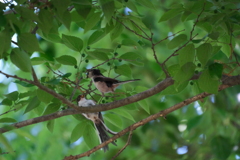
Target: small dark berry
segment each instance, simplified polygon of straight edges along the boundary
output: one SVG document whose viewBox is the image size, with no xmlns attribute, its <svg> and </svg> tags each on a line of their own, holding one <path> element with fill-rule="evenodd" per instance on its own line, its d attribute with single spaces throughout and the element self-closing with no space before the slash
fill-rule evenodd
<svg viewBox="0 0 240 160">
<path fill-rule="evenodd" d="M 90 46 L 87 46 L 87 49 L 90 50 Z"/>
<path fill-rule="evenodd" d="M 88 63 L 89 61 L 90 60 L 86 59 L 85 62 Z"/>
<path fill-rule="evenodd" d="M 201 67 L 201 63 L 198 63 L 197 66 L 200 67 Z"/>
<path fill-rule="evenodd" d="M 115 52 L 114 55 L 117 56 L 118 54 L 119 53 Z"/>
<path fill-rule="evenodd" d="M 105 100 L 102 100 L 102 103 L 105 103 Z"/>
<path fill-rule="evenodd" d="M 74 65 L 74 68 L 77 69 L 77 65 Z"/>
<path fill-rule="evenodd" d="M 109 97 L 105 97 L 106 100 L 110 98 Z"/>
<path fill-rule="evenodd" d="M 122 59 L 117 60 L 120 62 L 122 62 Z"/>
<path fill-rule="evenodd" d="M 116 47 L 121 48 L 121 44 L 120 44 Z"/>
<path fill-rule="evenodd" d="M 190 84 L 191 85 L 195 84 L 191 81 Z"/>
<path fill-rule="evenodd" d="M 225 8 L 225 6 L 222 6 L 221 9 L 224 10 Z"/>
<path fill-rule="evenodd" d="M 85 54 L 83 52 L 82 57 L 85 57 Z"/>
<path fill-rule="evenodd" d="M 128 0 L 125 0 L 125 2 L 128 2 Z"/>
<path fill-rule="evenodd" d="M 214 10 L 215 15 L 217 13 L 219 12 L 216 10 Z"/>
<path fill-rule="evenodd" d="M 110 66 L 111 65 L 108 61 L 107 65 Z"/>
<path fill-rule="evenodd" d="M 195 74 L 198 74 L 200 72 L 197 70 L 195 70 Z"/>
</svg>

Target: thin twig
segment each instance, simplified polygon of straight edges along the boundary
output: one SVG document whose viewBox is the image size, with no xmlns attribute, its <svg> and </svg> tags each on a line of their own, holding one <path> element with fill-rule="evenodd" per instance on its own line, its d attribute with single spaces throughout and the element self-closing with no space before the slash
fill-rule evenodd
<svg viewBox="0 0 240 160">
<path fill-rule="evenodd" d="M 127 146 L 130 145 L 133 131 L 131 130 L 129 134 L 127 142 L 123 147 L 123 148 L 120 149 L 117 154 L 113 157 L 112 158 L 111 160 L 113 160 L 122 153 L 124 149 L 126 149 Z"/>
<path fill-rule="evenodd" d="M 199 21 L 199 19 L 205 8 L 206 2 L 204 2 L 203 7 L 201 11 L 198 15 L 196 20 L 190 33 L 190 39 L 192 39 L 192 35 L 196 25 Z"/>
</svg>

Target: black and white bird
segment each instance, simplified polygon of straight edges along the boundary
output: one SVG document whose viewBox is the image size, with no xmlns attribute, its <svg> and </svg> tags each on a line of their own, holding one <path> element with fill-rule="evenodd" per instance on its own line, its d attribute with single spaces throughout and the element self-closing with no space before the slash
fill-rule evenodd
<svg viewBox="0 0 240 160">
<path fill-rule="evenodd" d="M 96 87 L 102 94 L 104 96 L 105 93 L 114 92 L 115 90 L 119 85 L 140 80 L 140 79 L 129 80 L 125 81 L 121 81 L 111 78 L 103 76 L 103 73 L 102 75 L 99 69 L 91 69 L 89 70 L 88 71 L 87 76 L 89 79 L 90 77 L 92 81 Z"/>
<path fill-rule="evenodd" d="M 101 112 L 98 112 L 94 113 L 82 113 L 82 115 L 93 122 L 97 132 L 99 139 L 100 143 L 102 143 L 106 141 L 110 138 L 107 132 L 113 135 L 115 135 L 118 133 L 109 129 L 104 123 L 104 121 Z M 77 98 L 77 102 L 79 107 L 85 107 L 94 106 L 96 104 L 95 101 L 86 99 L 84 95 L 79 95 Z M 108 150 L 109 149 L 108 145 L 107 145 L 103 147 L 104 152 Z M 117 146 L 118 145 L 114 142 L 110 142 L 113 144 Z"/>
</svg>

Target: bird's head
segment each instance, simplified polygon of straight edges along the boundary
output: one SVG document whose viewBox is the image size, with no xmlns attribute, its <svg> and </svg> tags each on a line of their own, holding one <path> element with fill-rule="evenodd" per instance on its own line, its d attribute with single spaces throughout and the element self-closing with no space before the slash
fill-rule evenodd
<svg viewBox="0 0 240 160">
<path fill-rule="evenodd" d="M 87 70 L 87 78 L 92 78 L 94 76 L 98 76 L 102 75 L 99 69 L 91 69 Z"/>
<path fill-rule="evenodd" d="M 83 94 L 84 95 L 79 95 L 77 98 L 77 102 L 82 101 L 80 100 L 85 99 L 85 95 Z"/>
</svg>

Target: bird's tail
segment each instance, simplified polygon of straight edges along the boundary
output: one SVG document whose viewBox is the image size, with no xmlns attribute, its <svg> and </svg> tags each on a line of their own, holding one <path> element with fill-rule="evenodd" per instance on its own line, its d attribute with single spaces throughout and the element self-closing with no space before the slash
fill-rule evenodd
<svg viewBox="0 0 240 160">
<path fill-rule="evenodd" d="M 133 80 L 121 81 L 117 84 L 123 84 L 136 81 L 139 81 L 141 79 L 135 79 Z"/>
<path fill-rule="evenodd" d="M 94 123 L 94 124 L 98 132 L 99 139 L 101 143 L 105 142 L 106 141 L 110 138 L 106 132 L 108 132 L 114 135 L 118 133 L 112 131 L 99 119 L 100 120 Z M 103 148 L 103 149 L 105 153 L 108 149 L 109 150 L 108 144 L 107 146 L 106 144 Z M 117 146 L 117 145 L 114 141 L 110 143 L 114 144 L 113 145 Z"/>
</svg>

